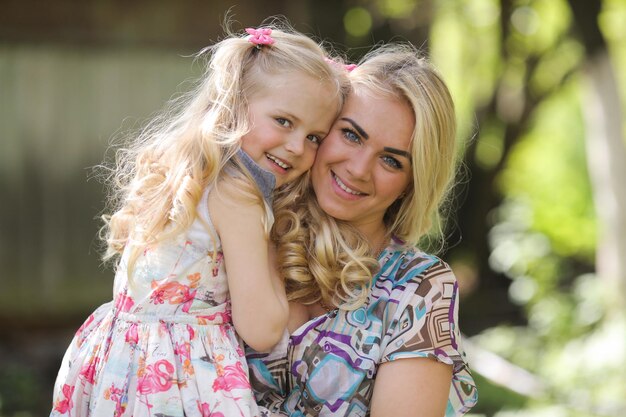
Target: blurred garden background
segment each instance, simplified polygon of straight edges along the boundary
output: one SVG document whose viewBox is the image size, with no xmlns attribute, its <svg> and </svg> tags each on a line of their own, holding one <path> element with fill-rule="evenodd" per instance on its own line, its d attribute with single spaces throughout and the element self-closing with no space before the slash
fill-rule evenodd
<svg viewBox="0 0 626 417">
<path fill-rule="evenodd" d="M 179 0 L 0 1 L 0 399 L 0 417 L 24 417 L 49 415 L 52 386 L 64 351 L 76 329 L 95 307 L 111 299 L 113 271 L 101 262 L 97 232 L 106 194 L 92 168 L 103 162 L 112 139 L 139 126 L 168 99 L 185 91 L 201 70 L 191 55 L 222 36 L 222 23 L 229 14 L 235 30 L 258 25 L 269 15 L 285 15 L 298 30 L 329 42 L 355 61 L 378 42 L 409 41 L 423 48 L 448 81 L 457 106 L 464 165 L 456 188 L 447 249 L 441 254 L 454 268 L 461 284 L 461 324 L 480 396 L 475 415 L 503 417 L 626 416 L 626 154 L 624 98 L 626 94 L 626 0 Z"/>
</svg>

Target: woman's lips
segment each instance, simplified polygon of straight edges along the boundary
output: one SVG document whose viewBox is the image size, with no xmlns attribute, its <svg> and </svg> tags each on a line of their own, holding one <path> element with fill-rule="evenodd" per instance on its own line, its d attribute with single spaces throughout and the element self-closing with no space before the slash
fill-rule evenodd
<svg viewBox="0 0 626 417">
<path fill-rule="evenodd" d="M 341 194 L 351 199 L 357 199 L 360 197 L 368 195 L 349 186 L 340 179 L 335 173 L 331 171 L 331 174 L 333 181 L 334 188 L 339 190 Z"/>
</svg>

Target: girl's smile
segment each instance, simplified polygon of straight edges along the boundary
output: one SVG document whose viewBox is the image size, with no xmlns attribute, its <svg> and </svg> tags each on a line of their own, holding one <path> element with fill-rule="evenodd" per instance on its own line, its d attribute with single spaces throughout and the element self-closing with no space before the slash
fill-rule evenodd
<svg viewBox="0 0 626 417">
<path fill-rule="evenodd" d="M 242 137 L 242 148 L 258 165 L 274 174 L 277 187 L 294 180 L 311 168 L 319 145 L 328 132 L 337 113 L 337 98 L 330 86 L 312 77 L 298 73 L 288 73 L 282 72 L 275 74 L 269 74 L 265 76 L 263 87 L 249 98 L 249 115 L 250 131 Z"/>
</svg>

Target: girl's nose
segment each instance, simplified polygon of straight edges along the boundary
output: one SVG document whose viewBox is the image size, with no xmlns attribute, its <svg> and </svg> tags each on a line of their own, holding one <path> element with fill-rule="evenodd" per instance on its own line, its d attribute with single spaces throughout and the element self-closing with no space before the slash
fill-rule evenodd
<svg viewBox="0 0 626 417">
<path fill-rule="evenodd" d="M 304 151 L 305 142 L 306 138 L 303 138 L 299 135 L 293 133 L 285 145 L 285 149 L 293 154 L 298 155 L 302 155 Z"/>
</svg>

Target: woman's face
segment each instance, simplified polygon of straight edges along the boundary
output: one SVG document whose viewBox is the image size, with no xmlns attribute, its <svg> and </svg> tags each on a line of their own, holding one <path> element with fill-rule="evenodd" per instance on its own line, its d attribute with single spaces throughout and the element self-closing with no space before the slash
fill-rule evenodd
<svg viewBox="0 0 626 417">
<path fill-rule="evenodd" d="M 329 134 L 319 147 L 311 173 L 313 187 L 319 204 L 328 215 L 338 219 L 350 222 L 364 233 L 373 232 L 383 226 L 383 216 L 392 203 L 398 199 L 411 183 L 412 173 L 410 150 L 412 134 L 414 129 L 414 116 L 411 108 L 406 102 L 394 97 L 375 97 L 370 93 L 361 92 L 357 90 L 349 96 L 340 115 L 333 125 Z"/>
</svg>

